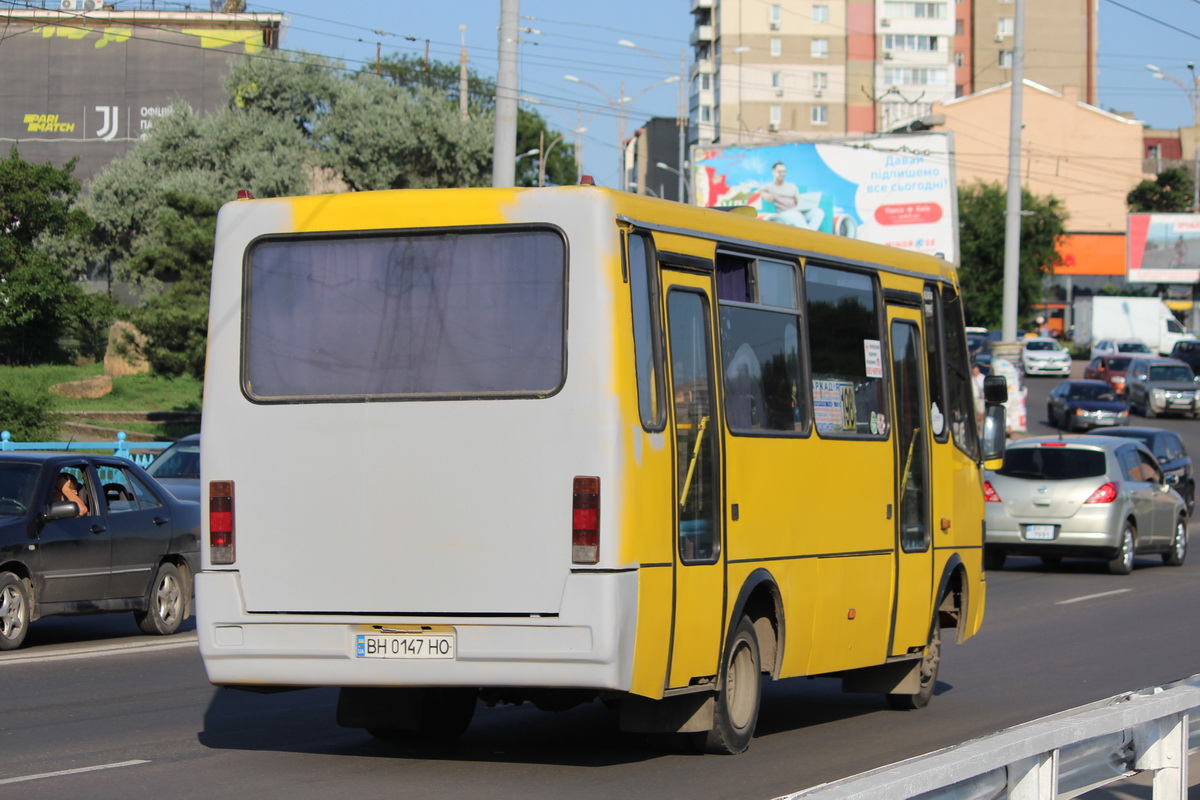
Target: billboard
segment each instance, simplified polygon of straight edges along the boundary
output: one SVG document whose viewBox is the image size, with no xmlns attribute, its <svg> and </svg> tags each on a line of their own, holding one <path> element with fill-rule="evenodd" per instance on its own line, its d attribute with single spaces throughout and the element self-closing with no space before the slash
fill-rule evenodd
<svg viewBox="0 0 1200 800">
<path fill-rule="evenodd" d="M 78 157 L 74 174 L 83 181 L 97 173 L 113 159 L 125 154 L 179 100 L 199 111 L 212 111 L 228 102 L 219 80 L 229 71 L 230 59 L 261 51 L 280 15 L 239 15 L 238 26 L 210 27 L 209 15 L 175 14 L 171 22 L 144 19 L 145 14 L 113 12 L 98 20 L 76 14 L 40 13 L 45 22 L 10 22 L 0 52 L 0 73 L 14 78 L 0 83 L 0 147 L 6 157 L 13 143 L 24 160 L 39 163 L 50 161 L 59 165 Z"/>
<path fill-rule="evenodd" d="M 1127 247 L 1127 281 L 1132 282 L 1169 283 L 1183 284 L 1194 283 L 1200 278 L 1200 214 L 1151 213 L 1147 214 L 1130 214 L 1128 218 Z"/>
<path fill-rule="evenodd" d="M 935 255 L 958 262 L 957 198 L 949 133 L 920 133 L 827 143 L 810 142 L 748 147 L 697 148 L 693 153 L 693 184 L 697 204 L 710 207 L 754 206 L 760 218 Z"/>
</svg>

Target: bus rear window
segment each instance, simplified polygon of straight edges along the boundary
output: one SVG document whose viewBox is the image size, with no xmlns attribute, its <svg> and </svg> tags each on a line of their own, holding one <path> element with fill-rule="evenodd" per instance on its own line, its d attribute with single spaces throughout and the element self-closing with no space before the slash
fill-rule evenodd
<svg viewBox="0 0 1200 800">
<path fill-rule="evenodd" d="M 369 398 L 523 396 L 544 396 L 560 388 L 564 374 L 566 251 L 562 236 L 546 229 L 401 235 L 318 237 L 265 239 L 253 246 L 248 256 L 243 351 L 243 388 L 250 398 L 263 402 L 301 400 L 355 401 Z"/>
</svg>

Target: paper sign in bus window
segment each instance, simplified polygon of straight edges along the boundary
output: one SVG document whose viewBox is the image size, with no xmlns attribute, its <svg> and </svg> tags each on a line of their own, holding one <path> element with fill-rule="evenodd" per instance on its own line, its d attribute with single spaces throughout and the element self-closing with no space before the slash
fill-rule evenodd
<svg viewBox="0 0 1200 800">
<path fill-rule="evenodd" d="M 868 378 L 883 378 L 882 354 L 881 343 L 879 340 L 864 340 L 865 369 L 865 373 Z"/>
<path fill-rule="evenodd" d="M 854 384 L 847 381 L 813 380 L 814 413 L 817 429 L 823 432 L 852 432 L 856 430 L 856 412 Z"/>
</svg>

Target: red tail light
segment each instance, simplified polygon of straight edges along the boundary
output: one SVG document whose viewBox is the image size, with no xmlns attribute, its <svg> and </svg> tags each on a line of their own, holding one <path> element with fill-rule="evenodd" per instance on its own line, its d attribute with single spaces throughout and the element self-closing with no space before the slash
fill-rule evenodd
<svg viewBox="0 0 1200 800">
<path fill-rule="evenodd" d="M 594 564 L 598 562 L 599 551 L 600 487 L 599 477 L 575 477 L 573 483 L 573 497 L 572 514 L 573 522 L 572 545 L 572 562 L 579 564 Z"/>
<path fill-rule="evenodd" d="M 209 494 L 210 560 L 212 564 L 221 565 L 233 564 L 235 559 L 234 510 L 234 485 L 232 481 L 211 481 Z"/>
<path fill-rule="evenodd" d="M 983 491 L 985 502 L 1001 502 L 1001 499 L 989 481 L 984 481 Z"/>
<path fill-rule="evenodd" d="M 1098 488 L 1085 502 L 1085 504 L 1104 504 L 1113 502 L 1117 498 L 1119 489 L 1119 484 L 1113 482 L 1109 482 Z"/>
</svg>

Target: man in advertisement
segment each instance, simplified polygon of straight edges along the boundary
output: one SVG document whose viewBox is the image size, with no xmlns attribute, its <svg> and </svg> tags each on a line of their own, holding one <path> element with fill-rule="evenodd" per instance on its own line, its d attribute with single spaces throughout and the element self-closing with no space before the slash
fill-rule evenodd
<svg viewBox="0 0 1200 800">
<path fill-rule="evenodd" d="M 787 167 L 782 161 L 776 161 L 772 167 L 773 180 L 760 188 L 763 205 L 762 209 L 768 219 L 811 230 L 819 230 L 826 214 L 820 207 L 821 194 L 815 192 L 801 193 L 795 184 L 786 181 Z M 771 212 L 768 203 L 774 208 Z"/>
</svg>

